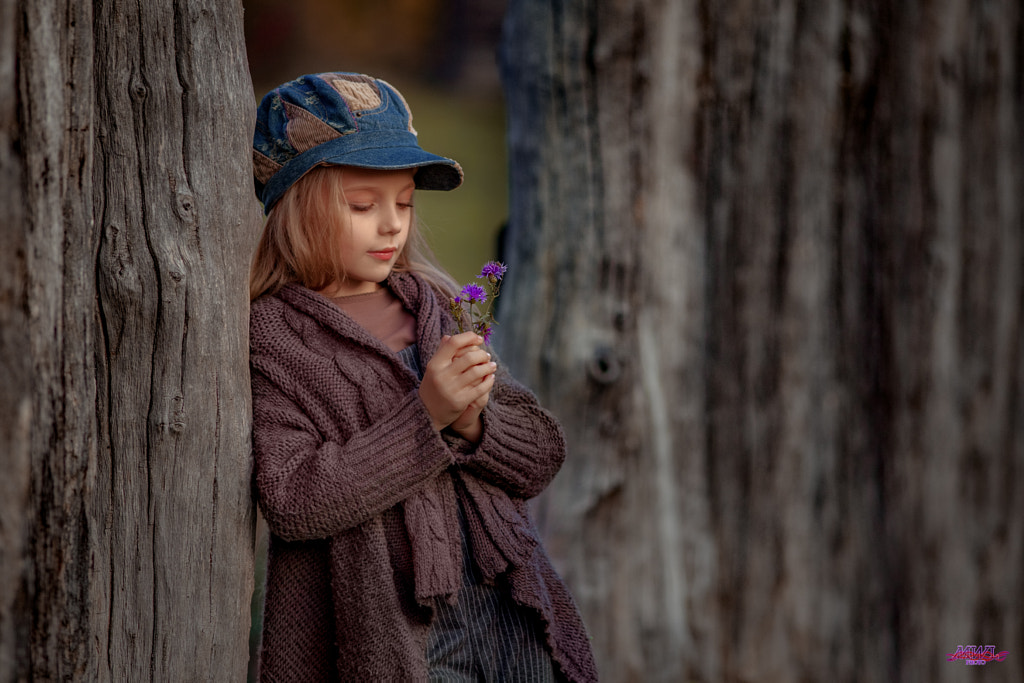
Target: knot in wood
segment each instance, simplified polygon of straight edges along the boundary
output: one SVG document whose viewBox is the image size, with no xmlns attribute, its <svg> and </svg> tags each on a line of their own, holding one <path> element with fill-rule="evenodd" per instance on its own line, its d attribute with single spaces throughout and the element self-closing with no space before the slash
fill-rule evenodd
<svg viewBox="0 0 1024 683">
<path fill-rule="evenodd" d="M 146 99 L 148 95 L 149 89 L 141 77 L 136 76 L 132 78 L 129 87 L 131 98 L 135 101 L 140 103 Z"/>
<path fill-rule="evenodd" d="M 184 190 L 179 190 L 176 197 L 177 201 L 177 205 L 176 208 L 178 216 L 183 220 L 189 220 L 192 215 L 192 211 L 194 204 L 194 199 L 191 192 Z"/>
<path fill-rule="evenodd" d="M 587 365 L 587 373 L 590 378 L 601 385 L 608 385 L 617 381 L 622 376 L 623 365 L 615 351 L 607 347 L 598 347 Z"/>
</svg>

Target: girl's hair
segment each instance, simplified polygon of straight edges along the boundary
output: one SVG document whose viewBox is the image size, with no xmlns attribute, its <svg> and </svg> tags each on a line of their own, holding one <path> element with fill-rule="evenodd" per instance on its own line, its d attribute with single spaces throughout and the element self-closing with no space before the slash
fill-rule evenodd
<svg viewBox="0 0 1024 683">
<path fill-rule="evenodd" d="M 339 231 L 349 229 L 347 206 L 341 182 L 344 166 L 321 166 L 312 169 L 290 187 L 270 211 L 252 261 L 249 280 L 250 301 L 264 294 L 273 294 L 286 284 L 296 282 L 310 289 L 321 290 L 335 281 L 344 280 L 345 274 L 337 248 Z M 422 234 L 414 212 L 411 220 L 407 241 L 394 266 L 395 271 L 417 273 L 446 299 L 454 295 L 458 288 L 453 279 L 438 263 Z"/>
</svg>

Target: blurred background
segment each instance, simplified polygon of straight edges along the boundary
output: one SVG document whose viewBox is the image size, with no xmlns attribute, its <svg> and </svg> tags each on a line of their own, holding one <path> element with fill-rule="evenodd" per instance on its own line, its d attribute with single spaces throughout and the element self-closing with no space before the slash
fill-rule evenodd
<svg viewBox="0 0 1024 683">
<path fill-rule="evenodd" d="M 481 263 L 495 256 L 497 236 L 507 217 L 507 180 L 503 102 L 496 61 L 496 52 L 505 5 L 504 0 L 383 0 L 371 3 L 336 0 L 248 0 L 244 3 L 247 52 L 257 100 L 277 85 L 304 74 L 328 71 L 348 71 L 370 74 L 394 84 L 409 102 L 423 148 L 458 160 L 465 172 L 465 183 L 453 193 L 419 193 L 416 210 L 439 259 L 460 283 L 475 277 Z"/>
</svg>

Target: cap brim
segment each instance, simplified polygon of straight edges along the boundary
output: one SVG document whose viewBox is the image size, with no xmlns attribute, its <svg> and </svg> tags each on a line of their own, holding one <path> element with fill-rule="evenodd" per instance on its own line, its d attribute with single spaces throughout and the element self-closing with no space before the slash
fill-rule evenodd
<svg viewBox="0 0 1024 683">
<path fill-rule="evenodd" d="M 451 190 L 461 185 L 463 178 L 462 168 L 454 160 L 427 152 L 419 147 L 415 135 L 407 131 L 376 131 L 338 137 L 309 149 L 290 160 L 261 187 L 257 184 L 257 192 L 264 204 L 264 212 L 268 213 L 288 188 L 314 167 L 326 165 L 350 166 L 382 170 L 419 169 L 414 177 L 417 188 L 431 190 Z"/>
<path fill-rule="evenodd" d="M 325 157 L 318 165 L 334 165 L 383 170 L 417 169 L 414 177 L 417 189 L 448 191 L 459 187 L 463 181 L 463 172 L 460 165 L 453 160 L 426 152 L 418 147 L 388 147 L 355 150 L 342 154 Z"/>
</svg>

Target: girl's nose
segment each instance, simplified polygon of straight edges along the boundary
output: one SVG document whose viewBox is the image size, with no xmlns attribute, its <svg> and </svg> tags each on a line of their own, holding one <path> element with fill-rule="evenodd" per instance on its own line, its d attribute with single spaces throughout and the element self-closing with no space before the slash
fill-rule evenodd
<svg viewBox="0 0 1024 683">
<path fill-rule="evenodd" d="M 404 218 L 398 207 L 393 207 L 383 213 L 381 220 L 380 230 L 383 234 L 394 234 L 400 232 L 404 225 Z"/>
</svg>

